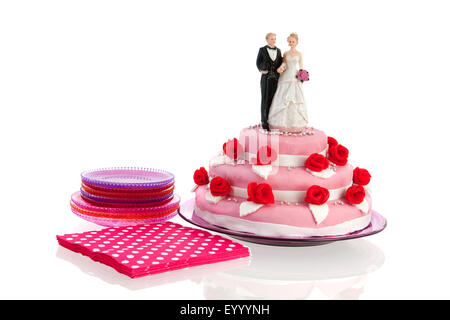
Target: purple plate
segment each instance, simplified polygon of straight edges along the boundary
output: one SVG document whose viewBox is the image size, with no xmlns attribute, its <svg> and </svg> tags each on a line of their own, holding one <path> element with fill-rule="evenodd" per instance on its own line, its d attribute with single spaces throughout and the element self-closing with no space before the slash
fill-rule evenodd
<svg viewBox="0 0 450 320">
<path fill-rule="evenodd" d="M 81 174 L 82 181 L 92 185 L 113 188 L 128 188 L 132 189 L 147 188 L 159 188 L 174 182 L 174 175 L 169 172 L 157 169 L 125 167 L 122 168 L 105 168 L 86 171 Z"/>
<path fill-rule="evenodd" d="M 267 237 L 245 232 L 231 230 L 226 228 L 214 225 L 204 220 L 195 214 L 195 199 L 190 199 L 182 204 L 179 209 L 179 216 L 188 222 L 202 228 L 229 235 L 234 238 L 245 241 L 255 243 L 267 245 L 290 246 L 309 246 L 320 245 L 330 243 L 335 241 L 352 239 L 369 236 L 378 233 L 385 229 L 387 222 L 385 218 L 376 211 L 372 210 L 372 219 L 370 224 L 366 228 L 348 234 L 335 236 L 327 236 L 305 237 L 294 238 L 290 237 L 282 238 L 284 237 Z"/>
</svg>

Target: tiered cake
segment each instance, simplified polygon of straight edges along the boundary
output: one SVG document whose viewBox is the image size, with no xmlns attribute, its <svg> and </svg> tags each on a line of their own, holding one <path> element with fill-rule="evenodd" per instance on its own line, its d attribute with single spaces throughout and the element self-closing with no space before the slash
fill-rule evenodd
<svg viewBox="0 0 450 320">
<path fill-rule="evenodd" d="M 370 224 L 372 202 L 367 186 L 370 181 L 370 173 L 365 169 L 352 167 L 348 162 L 348 149 L 318 129 L 307 127 L 296 133 L 263 130 L 259 125 L 242 129 L 239 139 L 233 139 L 224 143 L 220 153 L 209 162 L 209 172 L 203 167 L 195 171 L 194 180 L 197 185 L 195 192 L 195 214 L 209 223 L 230 229 L 269 237 L 301 237 L 343 235 L 362 229 Z"/>
</svg>

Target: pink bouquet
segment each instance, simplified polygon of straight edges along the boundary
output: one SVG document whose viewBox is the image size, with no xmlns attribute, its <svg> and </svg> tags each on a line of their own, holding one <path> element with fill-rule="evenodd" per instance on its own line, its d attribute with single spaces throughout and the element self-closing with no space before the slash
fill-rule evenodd
<svg viewBox="0 0 450 320">
<path fill-rule="evenodd" d="M 305 81 L 309 81 L 309 75 L 308 71 L 304 70 L 305 69 L 300 69 L 297 73 L 296 78 L 303 83 Z"/>
</svg>

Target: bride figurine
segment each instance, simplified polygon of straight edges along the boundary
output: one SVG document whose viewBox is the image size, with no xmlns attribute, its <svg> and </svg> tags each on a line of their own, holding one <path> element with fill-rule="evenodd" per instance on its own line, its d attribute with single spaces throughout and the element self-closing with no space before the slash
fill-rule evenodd
<svg viewBox="0 0 450 320">
<path fill-rule="evenodd" d="M 298 41 L 298 35 L 292 32 L 287 39 L 290 50 L 284 53 L 283 58 L 283 63 L 277 71 L 281 73 L 275 94 L 272 101 L 268 118 L 268 122 L 271 130 L 273 129 L 285 132 L 298 132 L 308 125 L 307 111 L 302 88 L 302 84 L 296 77 L 299 69 L 303 69 L 302 55 L 296 48 Z"/>
</svg>

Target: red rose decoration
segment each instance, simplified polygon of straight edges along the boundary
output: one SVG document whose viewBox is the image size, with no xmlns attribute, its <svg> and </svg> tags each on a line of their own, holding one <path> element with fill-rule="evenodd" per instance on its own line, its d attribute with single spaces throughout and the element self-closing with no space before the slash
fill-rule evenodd
<svg viewBox="0 0 450 320">
<path fill-rule="evenodd" d="M 365 169 L 357 167 L 357 168 L 354 169 L 353 174 L 353 182 L 356 184 L 361 185 L 365 185 L 369 184 L 371 177 L 370 173 Z"/>
<path fill-rule="evenodd" d="M 230 192 L 231 191 L 231 187 L 228 182 L 224 179 L 220 177 L 215 177 L 211 180 L 210 185 L 210 191 L 213 196 L 227 196 Z"/>
<path fill-rule="evenodd" d="M 278 156 L 276 151 L 268 146 L 263 146 L 258 150 L 257 154 L 256 163 L 255 163 L 255 159 L 252 159 L 252 163 L 257 165 L 268 165 L 275 161 L 276 161 L 277 157 Z"/>
<path fill-rule="evenodd" d="M 328 136 L 328 146 L 330 147 L 338 145 L 338 143 L 336 139 L 332 137 Z"/>
<path fill-rule="evenodd" d="M 337 165 L 343 166 L 347 163 L 348 159 L 349 152 L 347 148 L 339 144 L 329 148 L 328 153 L 328 159 Z"/>
<path fill-rule="evenodd" d="M 350 187 L 346 190 L 345 197 L 350 203 L 355 204 L 359 204 L 364 200 L 365 196 L 365 190 L 362 186 L 358 185 L 354 185 Z"/>
<path fill-rule="evenodd" d="M 247 190 L 248 194 L 248 201 L 252 201 L 256 203 L 263 204 L 272 204 L 276 201 L 274 201 L 274 197 L 271 186 L 267 183 L 263 183 L 258 185 L 256 182 L 253 182 L 248 184 Z"/>
<path fill-rule="evenodd" d="M 330 194 L 328 189 L 321 187 L 317 185 L 312 185 L 307 191 L 306 196 L 304 200 L 305 202 L 316 205 L 320 205 L 324 204 L 328 201 Z"/>
<path fill-rule="evenodd" d="M 312 171 L 317 172 L 319 172 L 328 168 L 329 166 L 329 160 L 324 156 L 320 154 L 316 153 L 310 155 L 307 159 L 305 163 L 305 167 Z"/>
<path fill-rule="evenodd" d="M 207 172 L 205 168 L 203 167 L 201 167 L 201 168 L 195 171 L 193 176 L 194 182 L 198 185 L 205 185 L 209 183 L 209 177 Z"/>
<path fill-rule="evenodd" d="M 224 154 L 230 158 L 235 160 L 240 157 L 243 153 L 244 151 L 242 146 L 235 137 L 231 140 L 228 140 L 227 142 L 223 144 L 223 150 Z"/>
</svg>

